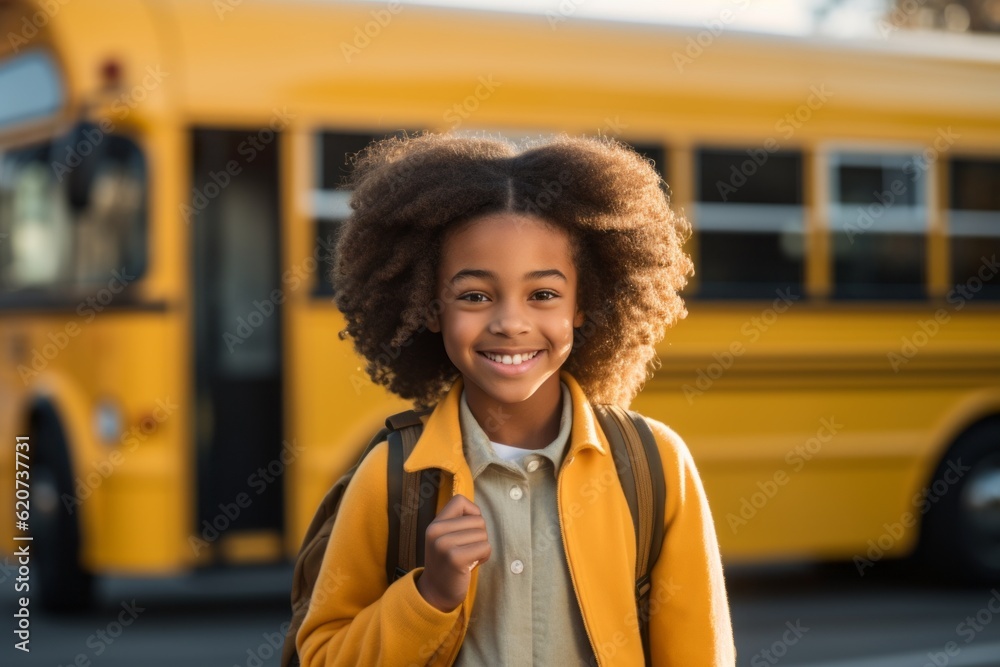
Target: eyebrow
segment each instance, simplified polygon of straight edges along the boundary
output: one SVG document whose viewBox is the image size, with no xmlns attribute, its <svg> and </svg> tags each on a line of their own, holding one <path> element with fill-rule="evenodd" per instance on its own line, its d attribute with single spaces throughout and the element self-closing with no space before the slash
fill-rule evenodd
<svg viewBox="0 0 1000 667">
<path fill-rule="evenodd" d="M 449 282 L 453 284 L 465 279 L 476 278 L 498 282 L 499 278 L 495 272 L 483 269 L 462 269 L 453 276 Z M 535 270 L 524 274 L 523 281 L 530 281 L 549 277 L 558 278 L 568 283 L 568 280 L 562 272 L 553 268 L 554 269 Z"/>
</svg>

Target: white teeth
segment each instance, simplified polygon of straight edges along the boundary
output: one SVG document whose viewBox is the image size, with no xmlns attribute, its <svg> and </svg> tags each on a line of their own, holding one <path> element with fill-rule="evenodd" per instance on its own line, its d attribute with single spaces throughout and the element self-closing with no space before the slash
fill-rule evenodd
<svg viewBox="0 0 1000 667">
<path fill-rule="evenodd" d="M 484 352 L 485 356 L 494 361 L 500 363 L 507 365 L 518 365 L 525 361 L 532 359 L 539 353 L 537 351 L 529 353 L 510 355 L 502 355 L 502 356 L 487 352 Z"/>
</svg>

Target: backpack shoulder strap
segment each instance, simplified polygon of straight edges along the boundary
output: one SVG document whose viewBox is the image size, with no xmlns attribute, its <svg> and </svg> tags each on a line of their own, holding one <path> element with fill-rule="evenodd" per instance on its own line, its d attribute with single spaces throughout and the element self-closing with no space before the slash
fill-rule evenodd
<svg viewBox="0 0 1000 667">
<path fill-rule="evenodd" d="M 330 489 L 321 502 L 304 536 L 294 568 L 291 594 L 292 616 L 283 645 L 281 663 L 282 667 L 296 667 L 300 664 L 296 649 L 296 635 L 306 615 L 340 504 L 349 483 L 365 458 L 381 442 L 386 439 L 388 429 L 383 428 L 372 438 L 357 461 Z"/>
<path fill-rule="evenodd" d="M 440 471 L 426 470 L 410 473 L 403 470 L 403 464 L 412 451 L 422 432 L 424 425 L 423 418 L 433 410 L 429 408 L 422 410 L 410 410 L 390 416 L 386 420 L 389 454 L 387 466 L 388 516 L 388 536 L 386 558 L 386 569 L 387 583 L 391 583 L 411 570 L 423 564 L 425 532 L 436 513 L 437 490 L 440 479 Z"/>
<path fill-rule="evenodd" d="M 662 547 L 666 489 L 661 460 L 655 438 L 644 418 L 637 413 L 611 404 L 594 405 L 596 415 L 609 442 L 623 491 L 633 519 L 636 538 L 635 594 L 640 631 L 648 664 L 650 658 L 648 622 L 649 618 L 648 605 L 651 586 L 651 570 L 658 558 Z"/>
<path fill-rule="evenodd" d="M 382 441 L 388 441 L 387 487 L 389 499 L 389 543 L 386 560 L 388 583 L 394 581 L 400 563 L 408 570 L 423 564 L 424 531 L 434 517 L 436 508 L 437 471 L 422 471 L 418 473 L 404 473 L 403 463 L 418 440 L 423 428 L 422 418 L 433 409 L 416 411 L 410 410 L 387 417 L 385 426 L 373 437 L 356 463 L 331 488 L 323 499 L 306 532 L 294 569 L 292 591 L 292 618 L 284 642 L 281 661 L 282 667 L 296 667 L 300 664 L 296 649 L 296 635 L 305 617 L 341 501 L 349 483 L 365 458 Z M 428 488 L 427 480 L 432 480 L 431 502 L 421 502 L 421 491 Z M 416 512 L 406 510 L 415 507 Z"/>
</svg>

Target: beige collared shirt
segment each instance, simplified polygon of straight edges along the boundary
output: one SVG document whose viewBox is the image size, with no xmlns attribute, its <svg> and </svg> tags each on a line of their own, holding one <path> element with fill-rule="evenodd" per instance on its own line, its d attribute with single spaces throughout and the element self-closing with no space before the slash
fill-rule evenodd
<svg viewBox="0 0 1000 667">
<path fill-rule="evenodd" d="M 541 450 L 524 450 L 524 456 L 513 460 L 502 459 L 468 407 L 464 390 L 460 400 L 460 420 L 464 451 L 474 479 L 475 502 L 483 513 L 492 550 L 491 557 L 480 566 L 475 602 L 470 624 L 455 664 L 460 666 L 475 665 L 506 666 L 537 665 L 596 665 L 569 573 L 560 530 L 557 500 L 557 474 L 569 443 L 572 421 L 572 397 L 563 381 L 560 429 L 554 441 Z"/>
</svg>

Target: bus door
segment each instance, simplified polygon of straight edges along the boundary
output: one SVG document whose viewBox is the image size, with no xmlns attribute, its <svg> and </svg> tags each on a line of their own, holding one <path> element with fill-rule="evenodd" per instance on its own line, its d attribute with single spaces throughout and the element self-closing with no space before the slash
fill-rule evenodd
<svg viewBox="0 0 1000 667">
<path fill-rule="evenodd" d="M 276 560 L 281 557 L 283 524 L 283 481 L 281 323 L 279 221 L 279 135 L 260 151 L 252 131 L 198 129 L 192 132 L 191 232 L 192 246 L 195 371 L 197 474 L 197 547 L 214 557 L 214 562 L 243 562 Z"/>
</svg>

